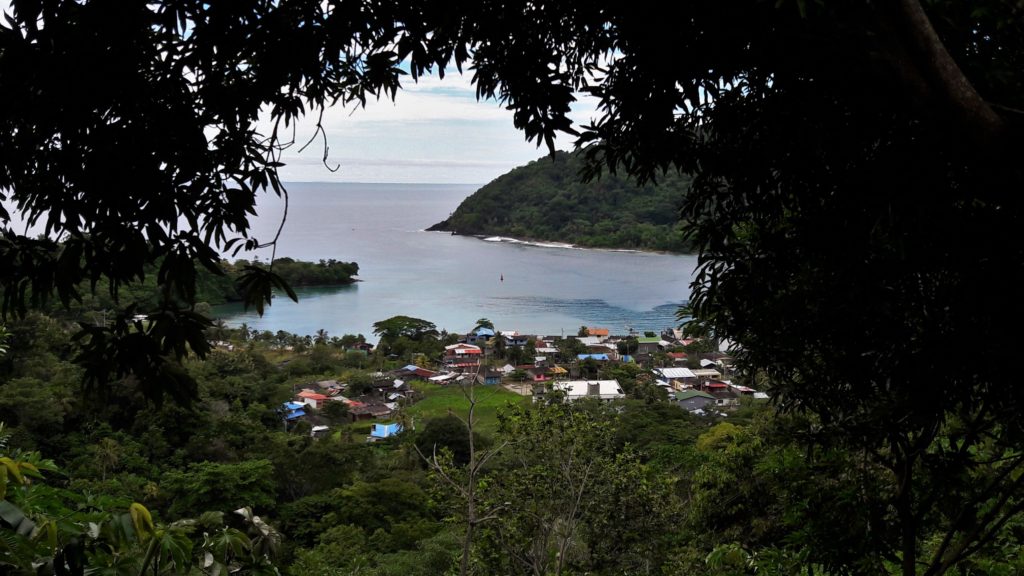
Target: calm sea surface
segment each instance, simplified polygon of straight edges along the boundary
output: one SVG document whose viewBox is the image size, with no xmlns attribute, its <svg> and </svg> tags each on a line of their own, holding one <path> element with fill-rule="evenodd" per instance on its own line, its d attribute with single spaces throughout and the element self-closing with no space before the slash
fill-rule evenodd
<svg viewBox="0 0 1024 576">
<path fill-rule="evenodd" d="M 478 318 L 487 317 L 500 329 L 535 334 L 575 334 L 580 325 L 609 327 L 614 333 L 629 329 L 656 330 L 675 325 L 675 310 L 688 299 L 690 281 L 697 257 L 525 245 L 422 231 L 445 217 L 478 187 L 463 185 L 348 184 L 289 184 L 290 200 L 288 217 L 276 254 L 306 260 L 333 259 L 358 262 L 360 283 L 343 287 L 298 289 L 299 304 L 278 297 L 262 318 L 235 305 L 216 307 L 215 314 L 235 326 L 244 322 L 254 329 L 311 334 L 322 328 L 332 335 L 361 333 L 372 339 L 372 323 L 398 314 L 426 319 L 449 331 L 467 332 Z M 283 203 L 267 195 L 254 222 L 254 233 L 262 242 L 272 238 L 280 221 Z M 260 251 L 261 259 L 269 260 L 270 251 Z"/>
</svg>

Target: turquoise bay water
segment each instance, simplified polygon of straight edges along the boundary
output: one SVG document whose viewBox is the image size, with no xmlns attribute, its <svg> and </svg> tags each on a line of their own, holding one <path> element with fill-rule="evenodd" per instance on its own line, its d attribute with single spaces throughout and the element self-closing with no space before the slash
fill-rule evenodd
<svg viewBox="0 0 1024 576">
<path fill-rule="evenodd" d="M 467 332 L 481 316 L 491 319 L 498 329 L 535 334 L 575 334 L 580 325 L 609 327 L 613 332 L 656 330 L 675 325 L 675 310 L 688 299 L 690 281 L 697 257 L 604 250 L 590 250 L 489 241 L 422 230 L 448 216 L 477 186 L 453 185 L 303 183 L 289 185 L 290 197 L 288 218 L 276 254 L 306 260 L 333 259 L 359 262 L 361 282 L 351 286 L 298 289 L 300 304 L 278 297 L 262 318 L 233 305 L 217 307 L 214 313 L 236 326 L 244 322 L 254 329 L 311 334 L 323 328 L 331 335 L 361 333 L 372 339 L 372 323 L 398 314 L 424 318 L 449 331 Z M 283 204 L 269 195 L 253 224 L 254 234 L 262 241 L 272 238 L 280 221 Z M 270 251 L 260 251 L 260 258 L 267 261 Z"/>
</svg>

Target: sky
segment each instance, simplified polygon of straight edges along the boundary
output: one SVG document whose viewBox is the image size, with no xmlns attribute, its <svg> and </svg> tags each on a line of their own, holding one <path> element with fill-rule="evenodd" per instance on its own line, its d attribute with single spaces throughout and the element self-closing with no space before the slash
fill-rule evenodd
<svg viewBox="0 0 1024 576">
<path fill-rule="evenodd" d="M 323 140 L 316 141 L 300 154 L 298 149 L 313 133 L 314 122 L 308 118 L 299 124 L 296 146 L 285 152 L 283 160 L 287 165 L 279 170 L 283 180 L 293 182 L 449 183 L 484 184 L 518 166 L 546 155 L 547 150 L 526 141 L 522 133 L 513 127 L 512 113 L 493 100 L 477 102 L 469 74 L 463 76 L 451 68 L 442 81 L 435 75 L 423 77 L 415 84 L 407 75 L 395 100 L 369 101 L 365 109 L 330 109 L 325 112 L 323 123 L 327 134 L 328 166 L 341 166 L 334 173 L 323 165 Z M 594 100 L 578 94 L 579 101 L 573 108 L 572 117 L 577 124 L 586 123 L 596 114 Z M 572 149 L 572 136 L 565 135 L 556 141 L 556 147 L 563 150 Z M 0 13 L 9 11 L 11 0 L 0 0 Z"/>
<path fill-rule="evenodd" d="M 469 75 L 461 76 L 454 69 L 441 80 L 435 75 L 423 77 L 415 84 L 407 77 L 394 102 L 386 99 L 368 102 L 366 108 L 343 109 L 336 108 L 326 111 L 323 122 L 327 138 L 329 166 L 341 165 L 334 174 L 322 164 L 323 141 L 316 141 L 300 155 L 296 146 L 285 152 L 283 160 L 287 165 L 279 171 L 284 181 L 468 183 L 484 184 L 515 167 L 545 155 L 546 150 L 526 141 L 522 132 L 513 127 L 512 113 L 494 101 L 477 101 Z M 572 117 L 577 124 L 589 122 L 596 113 L 593 99 L 578 94 L 579 101 L 573 108 Z M 299 128 L 297 140 L 304 143 L 313 132 L 314 121 L 307 119 Z M 565 135 L 556 141 L 556 147 L 565 150 L 572 149 L 573 137 Z"/>
</svg>

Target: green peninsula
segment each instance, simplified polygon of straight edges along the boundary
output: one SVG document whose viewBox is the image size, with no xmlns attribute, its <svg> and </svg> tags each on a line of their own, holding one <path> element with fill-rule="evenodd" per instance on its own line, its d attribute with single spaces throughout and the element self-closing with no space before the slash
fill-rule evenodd
<svg viewBox="0 0 1024 576">
<path fill-rule="evenodd" d="M 457 234 L 512 237 L 519 239 L 561 242 L 590 247 L 686 252 L 691 248 L 684 241 L 679 222 L 679 206 L 683 193 L 689 186 L 689 178 L 675 173 L 663 175 L 657 182 L 639 186 L 632 180 L 617 175 L 605 174 L 598 180 L 582 183 L 579 176 L 584 160 L 579 154 L 558 152 L 553 159 L 547 156 L 515 169 L 495 179 L 464 200 L 449 218 L 430 227 L 434 231 L 449 231 Z"/>
<path fill-rule="evenodd" d="M 80 301 L 70 301 L 66 310 L 57 299 L 51 299 L 41 306 L 41 310 L 53 317 L 68 320 L 77 320 L 85 315 L 98 311 L 114 311 L 134 303 L 149 309 L 158 305 L 161 289 L 157 284 L 157 265 L 147 267 L 144 280 L 119 285 L 119 299 L 113 298 L 107 279 L 100 279 L 93 291 L 85 284 L 78 287 Z M 292 287 L 343 285 L 357 282 L 358 264 L 354 262 L 343 262 L 332 259 L 315 262 L 303 261 L 281 256 L 274 261 L 273 271 L 279 275 Z M 250 265 L 266 269 L 268 264 L 257 261 L 239 260 L 232 262 L 223 259 L 219 264 L 223 274 L 217 275 L 202 267 L 196 268 L 196 302 L 214 305 L 243 301 L 237 282 L 245 267 Z"/>
<path fill-rule="evenodd" d="M 358 273 L 358 264 L 354 262 L 345 262 L 332 259 L 315 262 L 297 260 L 287 257 L 281 257 L 274 260 L 272 271 L 280 275 L 291 287 L 345 285 L 358 281 L 354 278 Z M 243 300 L 236 283 L 244 267 L 250 265 L 265 268 L 269 267 L 264 263 L 239 260 L 232 263 L 221 261 L 221 268 L 226 273 L 222 276 L 217 276 L 204 269 L 200 270 L 197 275 L 197 300 L 214 305 Z"/>
</svg>

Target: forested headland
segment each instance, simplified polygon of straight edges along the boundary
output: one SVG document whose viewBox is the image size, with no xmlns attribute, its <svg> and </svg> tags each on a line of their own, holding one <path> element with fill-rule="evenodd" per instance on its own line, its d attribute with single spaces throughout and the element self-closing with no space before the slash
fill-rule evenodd
<svg viewBox="0 0 1024 576">
<path fill-rule="evenodd" d="M 46 303 L 45 310 L 55 317 L 67 319 L 98 311 L 112 311 L 131 304 L 144 305 L 156 305 L 160 298 L 160 290 L 156 288 L 158 266 L 150 266 L 143 280 L 119 285 L 117 298 L 112 297 L 107 279 L 98 279 L 95 291 L 84 285 L 78 289 L 80 300 L 70 302 L 66 310 L 56 298 Z M 357 282 L 358 264 L 354 262 L 343 262 L 332 259 L 315 262 L 297 260 L 287 257 L 274 259 L 272 271 L 279 276 L 290 286 L 324 286 L 349 284 Z M 272 269 L 265 263 L 240 259 L 232 262 L 225 260 L 219 262 L 220 275 L 203 267 L 196 268 L 195 287 L 195 302 L 212 306 L 232 302 L 240 302 L 245 300 L 238 282 L 249 265 L 263 270 Z"/>
<path fill-rule="evenodd" d="M 464 200 L 449 218 L 428 228 L 433 231 L 447 231 L 468 235 L 504 236 L 522 239 L 564 242 L 589 247 L 686 252 L 693 248 L 684 239 L 679 223 L 679 209 L 682 196 L 689 185 L 689 179 L 677 173 L 665 173 L 654 182 L 639 185 L 633 180 L 620 175 L 606 174 L 599 178 L 585 183 L 580 175 L 586 161 L 578 154 L 557 151 L 554 156 L 543 157 L 497 178 Z"/>
</svg>

